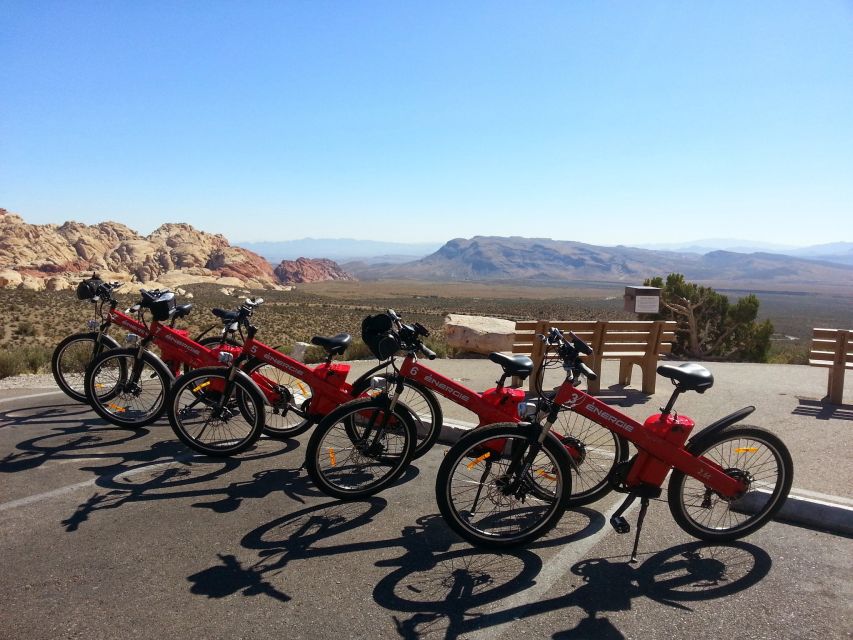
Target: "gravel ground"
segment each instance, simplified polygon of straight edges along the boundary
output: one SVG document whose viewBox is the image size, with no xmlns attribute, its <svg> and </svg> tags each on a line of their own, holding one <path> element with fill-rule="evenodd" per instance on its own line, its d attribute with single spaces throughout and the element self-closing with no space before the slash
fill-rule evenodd
<svg viewBox="0 0 853 640">
<path fill-rule="evenodd" d="M 51 374 L 25 374 L 23 375 L 8 377 L 0 379 L 0 389 L 33 389 L 56 388 L 56 383 Z"/>
</svg>

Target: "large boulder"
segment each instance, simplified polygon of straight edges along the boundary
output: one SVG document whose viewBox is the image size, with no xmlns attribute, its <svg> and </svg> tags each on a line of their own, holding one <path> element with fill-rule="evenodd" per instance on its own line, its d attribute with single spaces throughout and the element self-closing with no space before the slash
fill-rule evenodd
<svg viewBox="0 0 853 640">
<path fill-rule="evenodd" d="M 444 329 L 448 346 L 463 351 L 487 355 L 492 352 L 511 352 L 513 343 L 515 328 L 515 321 L 489 317 L 464 315 L 460 314 L 448 314 L 444 321 Z"/>
</svg>

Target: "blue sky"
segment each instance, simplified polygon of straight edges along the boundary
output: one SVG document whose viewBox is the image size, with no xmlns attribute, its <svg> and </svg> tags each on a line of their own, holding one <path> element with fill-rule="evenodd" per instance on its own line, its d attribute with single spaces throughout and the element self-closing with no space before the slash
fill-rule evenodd
<svg viewBox="0 0 853 640">
<path fill-rule="evenodd" d="M 331 2 L 12 2 L 0 0 L 0 205 L 35 223 L 116 219 L 146 234 L 166 221 L 184 221 L 236 241 L 285 240 L 306 237 L 347 237 L 405 241 L 436 241 L 476 235 L 524 235 L 604 244 L 670 242 L 715 236 L 800 245 L 853 239 L 853 2 L 812 0 L 797 2 Z"/>
</svg>

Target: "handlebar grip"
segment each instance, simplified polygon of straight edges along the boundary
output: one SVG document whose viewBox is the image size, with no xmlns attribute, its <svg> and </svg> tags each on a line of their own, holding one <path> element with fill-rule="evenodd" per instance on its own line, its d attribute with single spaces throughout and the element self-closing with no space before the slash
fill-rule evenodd
<svg viewBox="0 0 853 640">
<path fill-rule="evenodd" d="M 424 346 L 420 346 L 420 350 L 428 359 L 433 360 L 436 358 L 436 353 L 428 348 Z"/>
<path fill-rule="evenodd" d="M 591 347 L 581 339 L 572 332 L 570 332 L 571 339 L 573 345 L 577 351 L 586 355 L 591 355 L 593 351 Z"/>
<path fill-rule="evenodd" d="M 579 363 L 581 372 L 585 375 L 587 379 L 593 381 L 597 379 L 597 374 L 590 369 L 587 365 L 581 362 Z"/>
</svg>

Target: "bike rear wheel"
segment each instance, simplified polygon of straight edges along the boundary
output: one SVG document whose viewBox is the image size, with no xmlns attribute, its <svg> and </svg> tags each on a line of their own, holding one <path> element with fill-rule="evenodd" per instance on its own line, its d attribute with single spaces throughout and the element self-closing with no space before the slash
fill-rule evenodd
<svg viewBox="0 0 853 640">
<path fill-rule="evenodd" d="M 140 427 L 153 423 L 162 416 L 166 409 L 166 396 L 173 381 L 172 373 L 161 360 L 149 352 L 143 351 L 141 356 L 137 347 L 106 351 L 94 360 L 87 371 L 85 382 L 87 400 L 97 414 L 104 419 L 119 426 Z"/>
<path fill-rule="evenodd" d="M 569 507 L 583 506 L 598 500 L 611 491 L 609 477 L 616 465 L 628 459 L 628 443 L 623 437 L 608 429 L 571 410 L 564 410 L 559 413 L 551 432 L 562 442 L 575 463 L 572 467 L 572 492 L 568 502 Z"/>
<path fill-rule="evenodd" d="M 502 548 L 520 545 L 539 538 L 555 526 L 564 513 L 571 491 L 571 463 L 564 446 L 550 435 L 536 454 L 529 469 L 525 473 L 520 462 L 529 459 L 531 446 L 536 446 L 538 427 L 529 425 L 500 423 L 472 430 L 451 447 L 441 464 L 436 479 L 436 497 L 441 514 L 453 530 L 473 545 L 492 548 Z"/>
<path fill-rule="evenodd" d="M 205 367 L 184 374 L 177 380 L 170 391 L 167 405 L 170 424 L 177 437 L 189 447 L 203 454 L 214 456 L 232 456 L 245 450 L 257 441 L 264 427 L 264 400 L 262 395 L 250 381 L 239 375 L 230 383 L 227 397 L 223 397 L 230 369 L 220 367 Z"/>
<path fill-rule="evenodd" d="M 683 530 L 699 539 L 718 542 L 731 541 L 745 536 L 763 526 L 782 506 L 790 490 L 793 478 L 793 464 L 790 454 L 781 439 L 764 429 L 742 425 L 729 425 L 705 438 L 689 443 L 687 450 L 694 455 L 703 457 L 722 467 L 728 474 L 746 480 L 748 489 L 743 495 L 735 499 L 726 499 L 696 479 L 674 469 L 668 487 L 668 503 L 674 519 Z"/>
<path fill-rule="evenodd" d="M 96 332 L 72 334 L 61 341 L 54 350 L 51 360 L 51 371 L 58 386 L 67 396 L 78 402 L 86 402 L 85 381 L 85 373 L 92 360 L 106 350 L 118 348 L 119 344 L 112 338 L 107 335 Z"/>
<path fill-rule="evenodd" d="M 310 476 L 319 489 L 328 495 L 342 499 L 353 499 L 373 495 L 395 481 L 412 459 L 416 437 L 416 427 L 408 409 L 400 403 L 389 416 L 386 397 L 353 400 L 339 407 L 322 419 L 312 434 L 306 449 L 306 466 Z"/>
<path fill-rule="evenodd" d="M 252 377 L 265 395 L 265 419 L 264 434 L 274 438 L 292 438 L 302 434 L 314 425 L 314 421 L 306 416 L 313 393 L 311 387 L 301 380 L 274 366 L 257 359 L 248 361 L 243 370 Z"/>
</svg>

